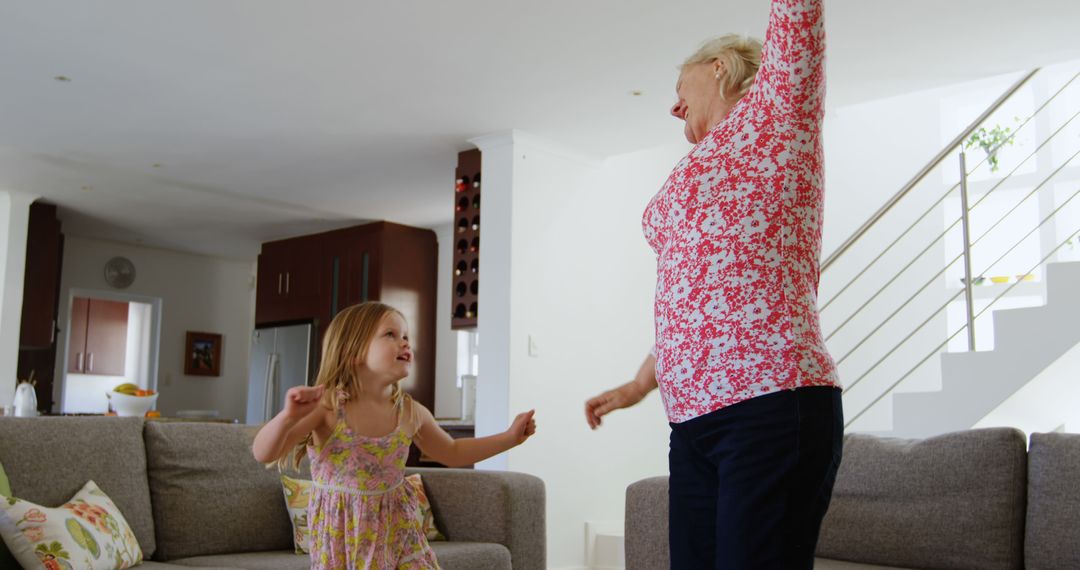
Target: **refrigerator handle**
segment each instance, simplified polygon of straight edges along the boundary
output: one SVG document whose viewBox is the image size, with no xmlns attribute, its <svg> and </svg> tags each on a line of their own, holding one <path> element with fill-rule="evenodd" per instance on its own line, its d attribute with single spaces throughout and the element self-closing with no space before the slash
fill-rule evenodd
<svg viewBox="0 0 1080 570">
<path fill-rule="evenodd" d="M 276 372 L 277 360 L 275 353 L 270 353 L 267 357 L 266 377 L 264 384 L 265 388 L 264 399 L 264 421 L 269 422 L 272 418 L 273 410 L 273 406 L 276 390 L 276 380 L 277 376 Z"/>
</svg>

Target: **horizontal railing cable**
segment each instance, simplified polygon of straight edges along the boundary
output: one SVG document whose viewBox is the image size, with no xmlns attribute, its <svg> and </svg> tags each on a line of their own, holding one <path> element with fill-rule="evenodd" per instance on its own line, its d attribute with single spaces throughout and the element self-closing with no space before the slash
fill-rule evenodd
<svg viewBox="0 0 1080 570">
<path fill-rule="evenodd" d="M 883 391 L 873 400 L 849 420 L 845 422 L 845 427 L 849 427 L 875 405 L 891 393 L 916 370 L 928 360 L 941 351 L 950 341 L 967 328 L 966 323 L 952 334 L 943 342 L 938 345 L 928 354 L 896 381 Z M 1027 273 L 1031 273 L 1054 255 L 1062 247 L 1071 241 L 1067 239 L 1060 243 L 1037 263 L 1030 268 Z M 977 318 L 987 311 L 995 303 L 1010 292 L 1020 282 L 1015 282 L 997 296 L 982 310 L 975 316 Z M 959 291 L 950 299 L 950 303 L 958 297 L 964 291 Z M 1080 233 L 1080 225 L 1069 236 Z M 1070 202 L 1080 191 L 1080 189 L 1069 198 Z M 932 321 L 933 315 L 926 322 Z M 936 312 L 941 312 L 941 308 Z M 925 321 L 920 327 L 925 325 Z"/>
</svg>

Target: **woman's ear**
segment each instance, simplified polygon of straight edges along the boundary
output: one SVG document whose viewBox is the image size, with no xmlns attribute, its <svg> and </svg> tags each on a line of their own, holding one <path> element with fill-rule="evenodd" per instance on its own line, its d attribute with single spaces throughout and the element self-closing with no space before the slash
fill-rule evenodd
<svg viewBox="0 0 1080 570">
<path fill-rule="evenodd" d="M 722 59 L 717 59 L 713 61 L 713 66 L 714 76 L 718 79 L 722 78 L 726 73 L 726 65 Z"/>
</svg>

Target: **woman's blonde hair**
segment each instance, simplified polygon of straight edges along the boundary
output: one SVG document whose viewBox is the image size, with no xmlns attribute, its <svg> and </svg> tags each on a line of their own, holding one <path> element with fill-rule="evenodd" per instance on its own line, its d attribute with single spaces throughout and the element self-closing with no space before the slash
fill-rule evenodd
<svg viewBox="0 0 1080 570">
<path fill-rule="evenodd" d="M 358 377 L 359 363 L 366 359 L 368 350 L 384 317 L 394 313 L 404 318 L 403 314 L 391 306 L 378 302 L 366 302 L 348 307 L 337 314 L 331 322 L 323 339 L 322 355 L 315 386 L 325 386 L 322 406 L 335 410 L 343 403 L 339 393 L 344 393 L 346 400 L 363 390 Z M 309 433 L 292 451 L 279 459 L 277 463 L 279 468 L 291 467 L 297 469 L 306 453 L 306 448 L 314 440 Z M 400 405 L 404 395 L 399 381 L 393 385 L 391 398 L 394 405 Z"/>
<path fill-rule="evenodd" d="M 762 43 L 754 38 L 732 34 L 728 34 L 707 41 L 679 67 L 681 72 L 691 65 L 711 63 L 718 60 L 724 64 L 726 70 L 724 75 L 720 77 L 722 92 L 726 98 L 729 93 L 734 93 L 737 99 L 745 95 L 753 84 L 760 66 L 761 59 Z"/>
</svg>

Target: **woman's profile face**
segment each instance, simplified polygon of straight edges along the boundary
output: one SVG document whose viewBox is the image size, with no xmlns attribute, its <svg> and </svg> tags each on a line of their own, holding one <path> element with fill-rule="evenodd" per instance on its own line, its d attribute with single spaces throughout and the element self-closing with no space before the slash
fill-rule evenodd
<svg viewBox="0 0 1080 570">
<path fill-rule="evenodd" d="M 720 94 L 720 83 L 716 77 L 715 63 L 690 64 L 684 67 L 676 84 L 677 101 L 670 111 L 671 115 L 684 121 L 684 134 L 689 143 L 697 144 L 711 128 L 709 122 L 712 112 L 718 103 L 723 103 Z"/>
<path fill-rule="evenodd" d="M 671 111 L 673 117 L 684 121 L 683 132 L 692 144 L 697 145 L 713 126 L 724 118 L 731 109 L 731 105 L 720 92 L 720 79 L 724 77 L 724 65 L 717 60 L 703 64 L 691 64 L 683 67 L 675 84 L 675 92 L 676 100 Z"/>
</svg>

